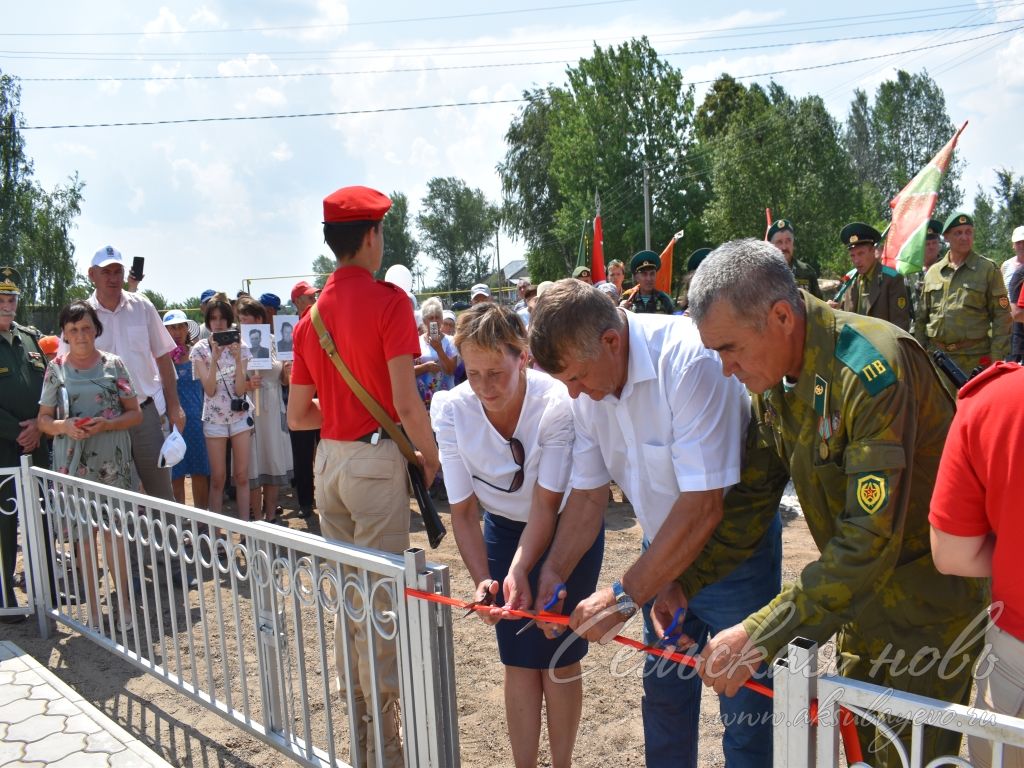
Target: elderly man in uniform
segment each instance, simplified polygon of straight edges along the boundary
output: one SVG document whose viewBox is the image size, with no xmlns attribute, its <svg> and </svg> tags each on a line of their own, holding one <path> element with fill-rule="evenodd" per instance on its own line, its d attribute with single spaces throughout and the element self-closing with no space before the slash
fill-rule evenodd
<svg viewBox="0 0 1024 768">
<path fill-rule="evenodd" d="M 736 503 L 749 504 L 747 498 L 734 498 L 734 487 L 741 479 L 750 485 L 744 461 L 752 452 L 744 450 L 750 419 L 750 400 L 739 380 L 721 377 L 721 360 L 703 347 L 689 319 L 630 314 L 608 302 L 597 289 L 569 279 L 557 282 L 537 303 L 530 327 L 530 349 L 540 367 L 566 384 L 572 397 L 575 428 L 571 489 L 535 592 L 538 607 L 544 605 L 590 547 L 600 529 L 607 504 L 609 480 L 614 479 L 633 503 L 647 546 L 635 563 L 610 585 L 581 600 L 569 619 L 573 629 L 591 640 L 602 640 L 643 605 L 647 641 L 655 643 L 681 607 L 688 606 L 681 631 L 695 643 L 739 620 L 775 595 L 781 584 L 781 524 L 776 513 L 781 489 L 757 507 L 767 526 L 745 542 L 751 549 L 710 580 L 699 578 L 708 568 L 695 565 L 709 536 L 726 525 L 721 534 L 745 535 L 750 526 L 732 527 Z M 649 656 L 645 662 L 643 712 L 646 760 L 649 768 L 696 768 L 700 717 L 700 683 L 694 676 Z M 747 690 L 736 699 L 719 701 L 725 725 L 723 745 L 728 765 L 738 768 L 766 768 L 772 764 L 769 699 Z M 674 580 L 693 565 L 694 575 L 679 588 Z"/>
<path fill-rule="evenodd" d="M 390 199 L 374 189 L 358 186 L 341 188 L 324 199 L 324 238 L 337 259 L 337 268 L 327 280 L 315 307 L 345 366 L 394 421 L 399 422 L 421 453 L 428 488 L 440 466 L 431 425 L 415 384 L 413 360 L 421 351 L 411 304 L 405 291 L 390 283 L 373 280 L 383 258 L 383 217 L 392 205 Z M 294 335 L 294 362 L 288 406 L 288 426 L 295 430 L 322 430 L 314 467 L 316 501 L 325 538 L 399 554 L 409 547 L 409 504 L 407 463 L 397 445 L 352 391 L 321 346 L 310 311 L 300 320 Z M 352 685 L 365 765 L 376 765 L 378 755 L 388 768 L 405 765 L 399 727 L 399 694 L 396 643 L 375 637 L 376 681 L 372 676 L 366 624 L 360 620 L 336 623 L 335 655 L 339 685 Z M 349 632 L 349 650 L 354 656 L 355 679 L 346 680 L 344 631 Z M 379 718 L 384 743 L 377 745 L 375 719 Z M 374 711 L 370 695 L 375 684 L 380 694 Z"/>
<path fill-rule="evenodd" d="M 0 401 L 0 431 L 0 467 L 18 467 L 22 455 L 30 454 L 35 465 L 48 468 L 49 462 L 46 437 L 38 430 L 36 421 L 46 359 L 38 343 L 39 333 L 14 321 L 17 308 L 21 281 L 19 273 L 11 267 L 1 267 L 0 272 Z M 0 608 L 17 606 L 13 585 L 17 551 L 17 531 L 18 521 L 14 478 L 9 478 L 0 489 Z M 23 620 L 23 616 L 4 617 L 4 624 Z"/>
<path fill-rule="evenodd" d="M 822 299 L 817 273 L 812 266 L 794 257 L 794 230 L 791 221 L 783 218 L 774 220 L 767 231 L 765 239 L 781 251 L 794 276 L 799 287 L 808 291 L 817 298 Z"/>
<path fill-rule="evenodd" d="M 754 239 L 721 245 L 699 268 L 690 290 L 690 311 L 705 345 L 721 354 L 724 376 L 736 375 L 753 394 L 756 417 L 767 442 L 776 446 L 782 484 L 790 475 L 821 556 L 767 605 L 710 640 L 703 654 L 702 678 L 718 692 L 732 695 L 749 676 L 753 665 L 772 657 L 797 635 L 823 643 L 838 631 L 839 674 L 906 691 L 966 705 L 971 686 L 971 669 L 981 643 L 977 633 L 965 640 L 957 638 L 985 608 L 987 593 L 982 581 L 941 575 L 933 564 L 929 542 L 928 509 L 942 448 L 954 411 L 954 400 L 926 354 L 907 332 L 874 318 L 838 312 L 797 288 L 794 278 L 777 251 Z M 925 728 L 925 763 L 938 754 L 958 754 L 960 733 Z M 872 766 L 899 765 L 892 748 L 865 726 L 860 737 Z M 902 738 L 910 737 L 906 723 L 896 722 Z"/>
<path fill-rule="evenodd" d="M 869 225 L 859 222 L 847 224 L 841 231 L 840 240 L 848 249 L 854 268 L 844 276 L 841 291 L 841 301 L 829 301 L 830 306 L 859 314 L 886 320 L 909 332 L 912 315 L 908 292 L 903 278 L 897 271 L 882 265 L 876 257 L 875 248 L 881 239 L 880 233 Z"/>
<path fill-rule="evenodd" d="M 674 314 L 675 307 L 672 298 L 664 292 L 657 289 L 655 285 L 658 271 L 662 268 L 660 256 L 654 252 L 645 250 L 637 253 L 632 257 L 630 265 L 635 283 L 634 287 L 624 293 L 620 306 L 636 313 L 647 314 L 651 313 Z"/>
<path fill-rule="evenodd" d="M 917 310 L 918 321 L 914 334 L 925 349 L 942 349 L 967 375 L 986 358 L 990 362 L 1004 359 L 1009 355 L 1011 324 L 1007 291 L 998 267 L 992 262 L 973 250 L 974 234 L 973 219 L 967 213 L 955 212 L 944 222 L 943 235 L 949 246 L 949 252 L 927 270 L 924 280 L 923 300 Z"/>
</svg>

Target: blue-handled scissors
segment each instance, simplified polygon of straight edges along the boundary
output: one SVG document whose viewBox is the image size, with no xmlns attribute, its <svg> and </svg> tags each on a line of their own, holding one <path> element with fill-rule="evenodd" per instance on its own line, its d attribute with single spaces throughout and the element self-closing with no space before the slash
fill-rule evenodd
<svg viewBox="0 0 1024 768">
<path fill-rule="evenodd" d="M 552 596 L 543 607 L 543 611 L 549 611 L 561 600 L 560 593 L 567 590 L 566 583 L 560 583 L 555 586 Z M 516 636 L 520 635 L 530 627 L 537 623 L 537 619 L 532 619 L 516 632 Z"/>
<path fill-rule="evenodd" d="M 683 635 L 683 624 L 687 611 L 687 607 L 680 607 L 675 612 L 671 623 L 666 629 L 663 637 L 658 643 L 658 647 L 663 647 L 674 646 Z"/>
</svg>

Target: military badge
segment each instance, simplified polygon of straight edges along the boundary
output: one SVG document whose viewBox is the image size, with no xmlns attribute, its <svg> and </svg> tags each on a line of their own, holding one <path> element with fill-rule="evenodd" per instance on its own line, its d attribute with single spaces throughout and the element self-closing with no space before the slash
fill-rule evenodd
<svg viewBox="0 0 1024 768">
<path fill-rule="evenodd" d="M 906 298 L 902 296 L 897 298 L 897 304 L 898 308 L 903 309 L 906 307 Z"/>
<path fill-rule="evenodd" d="M 863 510 L 869 514 L 873 514 L 883 507 L 887 499 L 887 486 L 885 477 L 872 474 L 867 474 L 857 479 L 856 494 L 857 502 Z"/>
</svg>

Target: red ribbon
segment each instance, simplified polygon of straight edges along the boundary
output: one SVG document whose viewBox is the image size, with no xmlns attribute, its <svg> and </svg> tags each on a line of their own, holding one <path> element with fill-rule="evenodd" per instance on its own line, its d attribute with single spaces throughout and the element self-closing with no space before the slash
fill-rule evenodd
<svg viewBox="0 0 1024 768">
<path fill-rule="evenodd" d="M 852 714 L 844 708 L 840 708 L 840 729 L 848 761 L 852 764 L 863 760 L 854 720 Z M 615 635 L 614 641 L 642 652 L 668 659 L 696 669 L 696 660 L 692 656 L 648 645 L 636 640 L 620 635 Z M 470 609 L 479 612 L 489 612 L 492 606 L 476 605 L 448 596 L 407 587 L 405 591 L 408 597 L 413 597 L 464 610 Z M 569 616 L 545 611 L 527 611 L 505 608 L 506 613 L 518 618 L 534 619 L 543 622 L 568 626 Z M 773 689 L 755 681 L 749 680 L 742 686 L 773 699 Z M 818 719 L 818 703 L 815 699 L 811 704 L 810 718 L 812 723 L 816 724 Z"/>
</svg>

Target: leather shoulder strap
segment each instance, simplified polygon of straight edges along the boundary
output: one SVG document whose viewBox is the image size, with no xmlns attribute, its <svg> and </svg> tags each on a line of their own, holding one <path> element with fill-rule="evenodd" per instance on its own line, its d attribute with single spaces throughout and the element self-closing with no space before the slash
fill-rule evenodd
<svg viewBox="0 0 1024 768">
<path fill-rule="evenodd" d="M 415 449 L 410 440 L 383 408 L 355 378 L 342 359 L 321 317 L 316 303 L 309 310 L 310 318 L 320 344 L 347 384 L 360 401 L 397 444 L 403 455 L 408 461 L 418 464 L 415 454 Z"/>
</svg>

